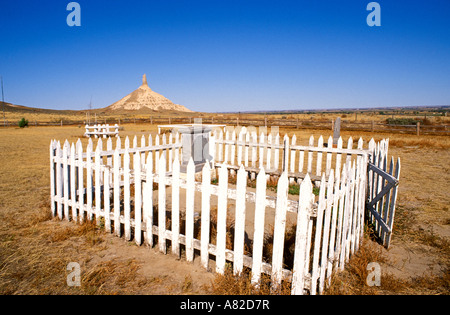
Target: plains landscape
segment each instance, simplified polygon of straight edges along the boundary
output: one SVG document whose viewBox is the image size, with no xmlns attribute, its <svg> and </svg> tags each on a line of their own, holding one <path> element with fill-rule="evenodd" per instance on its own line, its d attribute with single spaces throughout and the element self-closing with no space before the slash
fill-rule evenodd
<svg viewBox="0 0 450 315">
<path fill-rule="evenodd" d="M 74 142 L 79 138 L 85 144 L 84 126 L 77 125 L 37 126 L 31 125 L 25 128 L 14 126 L 0 129 L 1 165 L 1 249 L 0 288 L 2 294 L 234 294 L 254 294 L 258 291 L 251 286 L 246 278 L 237 279 L 231 275 L 216 275 L 201 269 L 197 260 L 192 264 L 168 255 L 162 255 L 154 248 L 143 248 L 112 236 L 96 226 L 88 223 L 82 225 L 71 222 L 63 222 L 51 216 L 49 196 L 49 162 L 48 147 L 51 139 Z M 448 208 L 450 201 L 446 186 L 449 181 L 448 162 L 450 158 L 450 140 L 447 135 L 424 135 L 341 130 L 344 141 L 350 137 L 364 140 L 390 138 L 389 155 L 402 158 L 402 168 L 392 242 L 388 251 L 367 234 L 361 251 L 353 257 L 345 271 L 336 275 L 327 294 L 449 294 L 449 238 L 450 220 Z M 296 135 L 298 143 L 307 144 L 310 135 L 329 137 L 333 131 L 302 127 L 284 128 L 280 126 L 280 134 Z M 120 138 L 154 134 L 158 132 L 157 125 L 148 123 L 129 123 L 121 125 Z M 81 287 L 68 287 L 66 283 L 67 272 L 65 268 L 69 261 L 80 261 L 83 270 Z M 382 262 L 382 279 L 380 287 L 369 287 L 364 283 L 368 272 L 365 268 L 370 261 Z M 7 112 L 8 117 L 35 117 L 36 121 L 47 121 L 49 113 L 29 115 L 25 112 Z M 340 114 L 308 114 L 331 120 Z M 439 124 L 447 123 L 445 116 L 431 116 L 428 112 L 428 119 L 438 119 Z M 59 119 L 67 119 L 64 113 L 57 113 Z M 201 117 L 202 113 L 195 113 L 190 117 Z M 235 119 L 238 115 L 229 113 L 230 119 Z M 343 114 L 354 118 L 355 113 Z M 359 119 L 364 119 L 364 115 L 359 114 Z M 371 119 L 380 117 L 372 114 Z M 276 116 L 269 119 L 276 121 Z"/>
<path fill-rule="evenodd" d="M 224 295 L 247 296 L 266 295 L 268 300 L 276 295 L 448 295 L 450 291 L 450 118 L 449 1 L 232 1 L 145 1 L 109 2 L 93 1 L 6 1 L 0 7 L 0 295 L 150 295 L 179 296 L 176 304 L 169 298 L 166 306 L 181 310 L 188 297 L 194 303 Z M 289 301 L 298 307 L 298 296 L 270 305 L 273 312 Z"/>
</svg>

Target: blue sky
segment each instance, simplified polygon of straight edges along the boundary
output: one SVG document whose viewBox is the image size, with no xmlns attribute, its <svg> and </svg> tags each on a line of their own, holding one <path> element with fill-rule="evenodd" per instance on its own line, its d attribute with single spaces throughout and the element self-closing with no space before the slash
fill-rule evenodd
<svg viewBox="0 0 450 315">
<path fill-rule="evenodd" d="M 208 0 L 162 1 L 77 1 L 81 8 L 81 26 L 69 27 L 66 22 L 68 0 L 2 1 L 0 5 L 0 74 L 4 80 L 5 101 L 27 106 L 54 109 L 86 109 L 92 96 L 93 108 L 107 107 L 141 85 L 142 74 L 146 73 L 150 88 L 174 101 L 196 111 L 219 112 L 223 111 L 288 110 L 433 105 L 450 105 L 450 0 L 406 1 L 401 0 L 377 1 L 381 8 L 381 27 L 369 27 L 366 22 L 368 0 L 320 1 Z"/>
</svg>

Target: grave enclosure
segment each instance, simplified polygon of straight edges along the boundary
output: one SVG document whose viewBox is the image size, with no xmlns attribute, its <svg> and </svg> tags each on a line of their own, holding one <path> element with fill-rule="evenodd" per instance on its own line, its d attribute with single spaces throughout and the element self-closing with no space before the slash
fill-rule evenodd
<svg viewBox="0 0 450 315">
<path fill-rule="evenodd" d="M 274 290 L 284 281 L 290 282 L 292 294 L 319 294 L 323 292 L 333 273 L 343 269 L 350 256 L 358 250 L 366 221 L 372 224 L 381 241 L 388 247 L 391 235 L 400 166 L 399 159 L 395 167 L 393 159 L 387 169 L 388 140 L 365 143 L 360 138 L 355 149 L 351 137 L 345 145 L 340 137 L 334 147 L 331 136 L 325 145 L 323 137 L 316 140 L 311 136 L 307 145 L 297 145 L 295 136 L 290 138 L 286 135 L 257 133 L 245 128 L 224 131 L 220 129 L 211 132 L 206 128 L 202 137 L 202 144 L 211 160 L 193 158 L 193 152 L 188 152 L 179 132 L 132 139 L 132 144 L 127 136 L 123 144 L 120 137 L 107 139 L 106 146 L 100 137 L 95 147 L 91 138 L 85 150 L 79 141 L 75 143 L 51 141 L 50 150 L 51 209 L 53 216 L 77 222 L 95 219 L 105 230 L 138 245 L 157 246 L 162 253 L 171 253 L 188 261 L 199 259 L 205 268 L 224 274 L 227 263 L 237 274 L 248 268 L 252 271 L 252 283 L 258 283 L 262 274 L 270 275 Z"/>
</svg>

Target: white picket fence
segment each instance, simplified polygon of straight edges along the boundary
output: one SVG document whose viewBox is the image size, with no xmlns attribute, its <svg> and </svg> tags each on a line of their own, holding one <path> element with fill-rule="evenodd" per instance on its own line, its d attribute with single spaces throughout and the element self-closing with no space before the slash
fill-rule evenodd
<svg viewBox="0 0 450 315">
<path fill-rule="evenodd" d="M 217 132 L 212 136 L 215 142 L 215 149 L 213 153 L 217 165 L 225 164 L 228 168 L 236 170 L 241 163 L 253 178 L 260 168 L 265 168 L 267 174 L 279 175 L 283 172 L 287 172 L 290 182 L 299 181 L 308 173 L 313 181 L 320 181 L 322 174 L 329 175 L 333 165 L 335 172 L 340 173 L 343 163 L 350 161 L 356 156 L 362 156 L 372 153 L 375 142 L 371 140 L 367 149 L 363 149 L 363 141 L 360 137 L 355 150 L 352 137 L 349 137 L 346 148 L 343 147 L 343 139 L 339 138 L 337 146 L 333 148 L 333 140 L 331 135 L 325 144 L 324 139 L 321 135 L 315 145 L 314 136 L 310 136 L 307 146 L 297 145 L 295 134 L 290 139 L 286 134 L 280 143 L 280 133 L 262 133 L 258 136 L 256 131 L 251 132 L 244 126 L 237 134 L 235 131 Z"/>
<path fill-rule="evenodd" d="M 369 212 L 368 221 L 373 224 L 375 234 L 379 237 L 382 244 L 388 248 L 390 244 L 394 221 L 396 200 L 401 168 L 400 158 L 397 158 L 396 165 L 392 156 L 388 167 L 388 139 L 384 139 L 375 146 L 372 142 L 371 153 L 368 168 L 368 195 L 366 207 Z"/>
<path fill-rule="evenodd" d="M 158 245 L 159 250 L 165 254 L 169 247 L 174 255 L 182 256 L 182 249 L 187 262 L 199 255 L 204 268 L 210 268 L 212 255 L 216 272 L 223 273 L 227 263 L 232 265 L 235 273 L 242 272 L 244 267 L 251 269 L 253 283 L 258 283 L 262 273 L 270 275 L 273 287 L 277 288 L 284 280 L 292 283 L 292 294 L 315 294 L 323 292 L 334 271 L 343 269 L 351 254 L 357 251 L 363 233 L 364 213 L 368 183 L 367 168 L 370 156 L 369 150 L 362 150 L 362 139 L 358 143 L 358 150 L 352 149 L 350 143 L 346 149 L 322 147 L 320 138 L 318 146 L 297 146 L 294 139 L 285 138 L 283 145 L 259 142 L 260 154 L 250 162 L 259 167 L 256 177 L 256 189 L 247 188 L 247 178 L 251 178 L 254 170 L 246 170 L 250 151 L 253 157 L 256 142 L 230 142 L 218 140 L 212 154 L 223 163 L 205 163 L 200 181 L 196 181 L 193 160 L 189 161 L 186 175 L 180 174 L 180 136 L 169 134 L 169 142 L 157 135 L 154 142 L 142 136 L 140 147 L 135 136 L 132 147 L 127 137 L 123 149 L 119 137 L 116 141 L 116 148 L 112 150 L 112 140 L 108 139 L 107 148 L 103 151 L 103 141 L 99 139 L 94 152 L 91 138 L 84 153 L 80 139 L 76 144 L 65 142 L 62 148 L 58 141 L 51 141 L 50 148 L 51 209 L 53 215 L 63 219 L 82 222 L 95 219 L 97 223 L 103 222 L 105 230 L 125 239 L 150 246 Z M 266 192 L 267 173 L 274 171 L 278 155 L 283 156 L 284 166 L 278 178 L 276 198 Z M 230 153 L 229 159 L 237 158 L 232 152 L 237 153 L 238 168 L 236 185 L 229 184 L 230 160 L 220 158 L 220 151 Z M 292 228 L 296 231 L 292 261 L 288 263 L 285 257 L 285 235 Z M 298 197 L 287 194 L 291 178 L 302 178 Z M 317 197 L 313 193 L 312 173 L 314 164 L 321 188 Z M 272 251 L 269 257 L 263 255 L 265 239 L 273 233 Z M 211 235 L 212 224 L 216 225 L 217 232 L 214 243 Z M 213 222 L 212 208 L 217 208 L 217 221 Z M 306 174 L 302 174 L 305 154 L 307 155 Z M 321 165 L 322 154 L 326 155 L 325 170 Z M 213 176 L 218 177 L 218 186 L 210 183 Z M 336 169 L 331 168 L 332 154 Z M 234 221 L 233 230 L 226 222 Z M 265 157 L 264 163 L 255 164 Z M 249 221 L 251 214 L 254 218 L 253 222 Z M 313 153 L 318 156 L 313 162 Z M 299 159 L 294 159 L 298 151 Z M 154 182 L 158 188 L 154 191 Z M 273 148 L 274 154 L 268 153 Z"/>
<path fill-rule="evenodd" d="M 118 137 L 119 135 L 119 127 L 116 123 L 113 127 L 108 124 L 96 124 L 92 126 L 86 125 L 85 128 L 85 132 L 84 136 L 89 137 L 93 136 L 98 139 L 101 135 L 104 139 L 105 138 L 112 136 Z"/>
</svg>

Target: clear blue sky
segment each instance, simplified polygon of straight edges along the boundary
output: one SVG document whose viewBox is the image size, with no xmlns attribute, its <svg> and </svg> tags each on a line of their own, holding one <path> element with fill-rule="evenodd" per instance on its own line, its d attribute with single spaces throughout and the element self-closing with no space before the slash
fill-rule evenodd
<svg viewBox="0 0 450 315">
<path fill-rule="evenodd" d="M 92 96 L 93 108 L 109 106 L 141 85 L 142 74 L 146 73 L 151 88 L 175 102 L 196 111 L 296 110 L 322 108 L 358 108 L 390 106 L 450 105 L 450 0 L 409 1 L 397 0 L 377 1 L 381 7 L 381 27 L 369 27 L 366 22 L 368 0 L 325 1 L 197 0 L 173 1 L 168 0 L 126 1 L 77 1 L 81 7 L 81 27 L 70 27 L 66 24 L 68 0 L 42 0 L 38 1 L 2 1 L 0 5 L 0 73 L 3 77 L 6 101 L 26 106 L 57 109 L 86 109 Z"/>
</svg>

